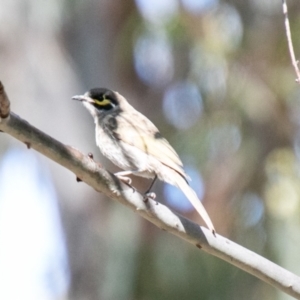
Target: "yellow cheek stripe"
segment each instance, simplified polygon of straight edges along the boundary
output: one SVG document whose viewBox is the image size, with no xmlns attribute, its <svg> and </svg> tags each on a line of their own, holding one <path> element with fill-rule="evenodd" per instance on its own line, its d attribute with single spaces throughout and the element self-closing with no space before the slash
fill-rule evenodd
<svg viewBox="0 0 300 300">
<path fill-rule="evenodd" d="M 95 100 L 95 103 L 100 106 L 105 106 L 111 104 L 111 101 L 107 99 L 102 99 L 104 100 L 99 101 L 101 100 Z"/>
</svg>

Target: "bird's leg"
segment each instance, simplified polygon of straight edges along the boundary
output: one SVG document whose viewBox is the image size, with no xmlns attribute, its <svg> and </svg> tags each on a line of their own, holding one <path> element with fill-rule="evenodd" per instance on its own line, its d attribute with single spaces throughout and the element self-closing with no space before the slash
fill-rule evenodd
<svg viewBox="0 0 300 300">
<path fill-rule="evenodd" d="M 130 185 L 132 181 L 131 178 L 127 177 L 127 175 L 140 175 L 138 174 L 143 172 L 140 170 L 127 170 L 125 171 L 121 171 L 113 174 L 116 176 L 121 180 L 126 183 Z M 150 189 L 152 186 L 151 184 L 151 186 Z"/>
<path fill-rule="evenodd" d="M 154 192 L 150 192 L 150 191 L 152 188 L 157 178 L 157 176 L 156 174 L 150 185 L 144 194 L 144 202 L 147 202 L 149 198 L 153 200 L 156 198 L 156 194 Z"/>
<path fill-rule="evenodd" d="M 122 181 L 129 186 L 131 186 L 132 181 L 131 178 L 125 176 L 130 175 L 137 175 L 143 171 L 137 170 L 128 170 L 126 171 L 121 171 L 113 174 L 116 176 Z M 150 192 L 157 178 L 157 176 L 156 174 L 150 185 L 144 194 L 143 200 L 145 201 L 143 202 L 147 202 L 149 198 L 153 200 L 156 198 L 156 194 L 154 192 Z"/>
</svg>

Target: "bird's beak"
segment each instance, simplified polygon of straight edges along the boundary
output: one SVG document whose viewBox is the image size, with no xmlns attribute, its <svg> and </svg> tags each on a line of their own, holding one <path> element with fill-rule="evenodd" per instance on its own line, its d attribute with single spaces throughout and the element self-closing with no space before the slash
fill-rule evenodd
<svg viewBox="0 0 300 300">
<path fill-rule="evenodd" d="M 75 100 L 83 102 L 94 103 L 94 101 L 89 97 L 82 95 L 75 95 L 77 96 L 73 96 L 72 99 L 73 100 Z"/>
</svg>

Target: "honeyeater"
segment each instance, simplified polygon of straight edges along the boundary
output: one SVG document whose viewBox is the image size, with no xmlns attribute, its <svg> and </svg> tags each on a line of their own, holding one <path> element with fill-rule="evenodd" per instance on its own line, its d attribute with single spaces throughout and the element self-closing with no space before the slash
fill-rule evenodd
<svg viewBox="0 0 300 300">
<path fill-rule="evenodd" d="M 96 143 L 103 155 L 124 171 L 114 174 L 122 179 L 126 176 L 131 174 L 151 179 L 154 181 L 158 178 L 163 181 L 175 186 L 183 191 L 183 192 L 202 218 L 210 230 L 215 234 L 215 229 L 209 216 L 195 192 L 188 183 L 188 177 L 183 168 L 183 164 L 178 155 L 166 139 L 162 136 L 157 128 L 149 119 L 132 107 L 124 97 L 117 92 L 104 88 L 95 88 L 88 91 L 83 95 L 75 96 L 71 99 L 81 101 L 94 118 L 96 134 Z"/>
</svg>

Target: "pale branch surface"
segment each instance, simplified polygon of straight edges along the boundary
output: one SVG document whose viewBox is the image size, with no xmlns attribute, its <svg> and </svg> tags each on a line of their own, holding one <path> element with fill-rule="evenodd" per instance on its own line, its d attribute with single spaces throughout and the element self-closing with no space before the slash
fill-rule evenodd
<svg viewBox="0 0 300 300">
<path fill-rule="evenodd" d="M 257 254 L 219 235 L 214 236 L 210 231 L 181 216 L 175 214 L 167 207 L 150 199 L 146 204 L 143 200 L 143 196 L 118 180 L 114 175 L 107 171 L 87 155 L 83 155 L 81 152 L 54 139 L 33 126 L 13 113 L 9 113 L 9 102 L 7 97 L 1 84 L 0 85 L 0 129 L 13 137 L 26 144 L 28 148 L 32 148 L 71 171 L 79 178 L 98 191 L 130 208 L 149 221 L 158 227 L 171 233 L 181 238 L 203 250 L 226 261 L 251 274 L 294 297 L 300 300 L 300 278 L 294 274 Z"/>
</svg>

